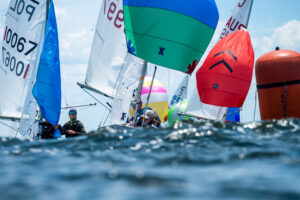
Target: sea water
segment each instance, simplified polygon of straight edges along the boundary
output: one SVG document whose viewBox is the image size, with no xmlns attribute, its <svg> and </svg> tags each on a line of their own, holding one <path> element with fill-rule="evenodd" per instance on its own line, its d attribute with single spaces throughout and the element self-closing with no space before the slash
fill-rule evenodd
<svg viewBox="0 0 300 200">
<path fill-rule="evenodd" d="M 295 119 L 286 120 L 237 124 L 208 121 L 197 122 L 193 121 L 187 121 L 166 129 L 134 129 L 117 126 L 107 127 L 83 137 L 61 140 L 35 141 L 24 141 L 12 138 L 0 138 L 0 199 L 90 199 L 137 200 L 176 199 L 300 199 L 300 121 Z"/>
</svg>

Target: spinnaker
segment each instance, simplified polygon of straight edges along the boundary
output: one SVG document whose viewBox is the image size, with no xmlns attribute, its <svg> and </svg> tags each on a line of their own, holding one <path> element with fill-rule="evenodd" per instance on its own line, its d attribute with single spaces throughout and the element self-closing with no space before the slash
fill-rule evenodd
<svg viewBox="0 0 300 200">
<path fill-rule="evenodd" d="M 124 15 L 127 43 L 130 44 L 129 53 L 133 54 L 151 63 L 187 73 L 191 73 L 203 55 L 215 31 L 219 18 L 218 10 L 214 0 L 161 0 L 157 1 L 145 0 L 124 0 Z"/>
<path fill-rule="evenodd" d="M 215 47 L 210 52 L 202 67 L 196 72 L 197 86 L 198 91 L 201 101 L 204 103 L 216 106 L 227 107 L 242 107 L 249 90 L 252 78 L 254 63 L 254 52 L 248 31 L 244 30 L 240 30 L 227 36 L 217 43 Z"/>
<path fill-rule="evenodd" d="M 217 8 L 214 0 L 204 0 L 198 1 L 194 0 L 182 1 L 178 0 L 172 1 L 168 0 L 154 1 L 144 0 L 140 1 L 134 0 L 124 0 L 124 17 L 125 29 L 128 47 L 128 52 L 136 56 L 145 60 L 145 69 L 147 66 L 147 61 L 151 63 L 189 74 L 193 72 L 206 49 L 214 33 L 219 17 Z M 137 92 L 136 101 L 139 101 L 142 91 L 142 85 L 144 78 L 142 74 Z"/>
<path fill-rule="evenodd" d="M 195 89 L 189 101 L 190 102 L 186 110 L 186 114 L 199 118 L 213 119 L 218 120 L 225 120 L 232 112 L 228 111 L 228 107 L 224 107 L 207 104 L 203 103 L 200 99 L 197 89 Z M 224 38 L 225 36 L 238 30 L 242 28 L 248 27 L 250 17 L 253 4 L 253 0 L 242 0 L 238 2 L 238 3 L 229 19 L 226 23 L 222 32 L 218 39 Z M 234 113 L 239 115 L 239 112 L 234 112 Z"/>
</svg>

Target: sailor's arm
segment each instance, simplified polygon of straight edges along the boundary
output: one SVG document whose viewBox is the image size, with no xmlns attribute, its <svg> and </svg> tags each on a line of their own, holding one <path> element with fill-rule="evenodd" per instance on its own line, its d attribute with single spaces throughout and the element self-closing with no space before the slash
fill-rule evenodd
<svg viewBox="0 0 300 200">
<path fill-rule="evenodd" d="M 80 123 L 79 121 L 78 125 L 80 128 L 80 132 L 76 132 L 76 134 L 86 134 L 86 131 L 81 121 Z"/>
</svg>

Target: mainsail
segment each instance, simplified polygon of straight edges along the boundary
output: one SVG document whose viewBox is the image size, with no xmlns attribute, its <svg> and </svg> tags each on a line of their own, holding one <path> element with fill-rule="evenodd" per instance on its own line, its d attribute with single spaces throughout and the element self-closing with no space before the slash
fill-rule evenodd
<svg viewBox="0 0 300 200">
<path fill-rule="evenodd" d="M 191 116 L 202 118 L 220 120 L 224 120 L 227 113 L 229 114 L 233 112 L 228 111 L 228 107 L 221 107 L 202 103 L 201 101 L 197 90 L 195 89 L 192 94 L 189 103 L 185 113 Z M 243 28 L 247 28 L 248 26 L 249 21 L 253 4 L 253 0 L 242 0 L 238 2 L 238 3 L 229 19 L 225 25 L 224 29 L 219 37 L 220 40 L 229 34 L 234 32 Z"/>
<path fill-rule="evenodd" d="M 90 89 L 108 97 L 114 97 L 114 90 L 127 54 L 127 46 L 124 31 L 123 0 L 103 0 L 103 4 L 101 10 L 98 20 L 95 33 L 91 52 L 89 62 L 85 83 L 85 88 Z"/>
<path fill-rule="evenodd" d="M 4 36 L 1 49 L 2 53 L 0 65 L 0 85 L 1 83 L 0 92 L 0 118 L 13 119 L 20 119 L 22 114 L 27 91 L 31 80 L 31 76 L 34 72 L 35 61 L 39 58 L 38 52 L 38 48 L 41 44 L 41 38 L 45 27 L 46 11 L 46 1 L 39 1 L 23 0 L 22 4 L 17 1 L 12 0 L 10 3 L 7 14 Z"/>
</svg>

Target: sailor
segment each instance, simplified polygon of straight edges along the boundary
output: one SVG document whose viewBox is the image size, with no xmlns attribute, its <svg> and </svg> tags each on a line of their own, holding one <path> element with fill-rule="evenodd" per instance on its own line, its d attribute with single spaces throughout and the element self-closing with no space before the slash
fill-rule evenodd
<svg viewBox="0 0 300 200">
<path fill-rule="evenodd" d="M 70 121 L 66 123 L 63 127 L 65 136 L 68 137 L 74 137 L 86 134 L 85 128 L 84 127 L 82 123 L 78 120 L 77 119 L 77 110 L 74 108 L 73 108 L 69 110 L 69 113 Z"/>
<path fill-rule="evenodd" d="M 152 124 L 156 126 L 156 127 L 160 127 L 161 121 L 158 115 L 152 108 L 148 107 L 146 113 L 146 108 L 142 108 L 143 103 L 140 99 L 138 102 L 139 103 L 137 113 L 137 124 L 136 122 L 135 126 L 142 126 L 142 120 L 147 116 L 147 118 L 149 117 L 150 122 L 149 125 Z M 135 107 L 136 103 L 133 103 L 133 107 L 135 110 Z M 147 122 L 146 124 L 144 120 L 144 125 L 145 125 L 149 124 Z M 148 117 L 146 114 L 147 114 L 148 111 Z M 152 116 L 153 114 L 154 118 Z"/>
<path fill-rule="evenodd" d="M 59 125 L 53 125 L 49 122 L 46 119 L 44 122 L 40 123 L 40 125 L 42 129 L 42 133 L 41 138 L 44 139 L 52 139 L 60 137 L 62 132 L 63 132 L 63 128 Z"/>
<path fill-rule="evenodd" d="M 147 109 L 147 110 L 144 115 L 142 115 L 138 118 L 137 122 L 137 126 L 139 127 L 142 126 L 153 126 L 159 128 L 161 124 L 161 122 L 157 114 L 154 110 L 150 109 Z"/>
</svg>

